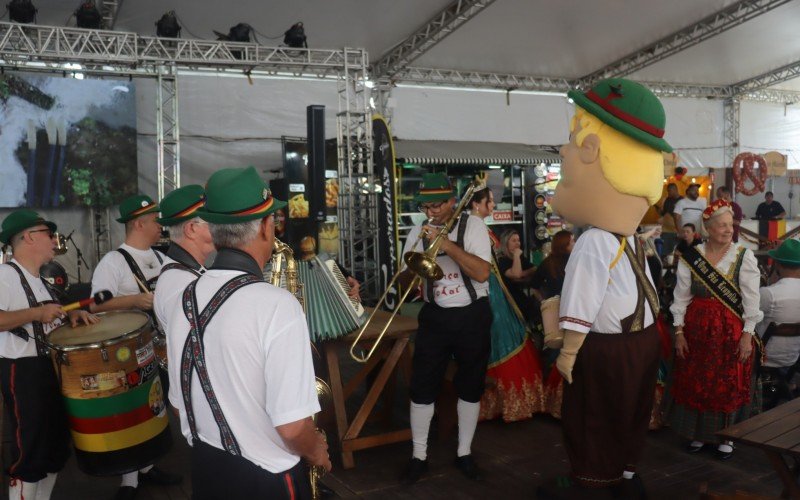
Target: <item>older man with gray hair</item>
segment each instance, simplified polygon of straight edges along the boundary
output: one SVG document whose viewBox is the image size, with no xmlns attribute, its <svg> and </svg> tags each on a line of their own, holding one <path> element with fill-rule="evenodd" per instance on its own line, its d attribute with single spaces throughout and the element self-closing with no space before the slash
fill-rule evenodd
<svg viewBox="0 0 800 500">
<path fill-rule="evenodd" d="M 263 281 L 262 270 L 271 257 L 274 240 L 274 213 L 286 203 L 275 199 L 253 167 L 218 170 L 207 182 L 205 206 L 197 213 L 207 222 L 218 254 L 209 270 L 187 286 L 182 295 L 181 306 L 169 312 L 168 352 L 170 376 L 180 388 L 170 392 L 170 401 L 180 413 L 182 432 L 191 445 L 192 489 L 195 498 L 310 498 L 310 483 L 301 457 L 311 465 L 332 468 L 324 439 L 316 430 L 311 417 L 319 410 L 307 325 L 301 306 L 292 294 Z"/>
</svg>

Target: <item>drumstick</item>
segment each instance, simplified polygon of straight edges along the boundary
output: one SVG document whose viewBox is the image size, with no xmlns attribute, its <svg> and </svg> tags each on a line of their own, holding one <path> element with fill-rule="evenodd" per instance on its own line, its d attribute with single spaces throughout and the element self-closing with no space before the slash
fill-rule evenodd
<svg viewBox="0 0 800 500">
<path fill-rule="evenodd" d="M 142 291 L 142 293 L 151 293 L 148 287 L 134 274 L 134 278 Z"/>
</svg>

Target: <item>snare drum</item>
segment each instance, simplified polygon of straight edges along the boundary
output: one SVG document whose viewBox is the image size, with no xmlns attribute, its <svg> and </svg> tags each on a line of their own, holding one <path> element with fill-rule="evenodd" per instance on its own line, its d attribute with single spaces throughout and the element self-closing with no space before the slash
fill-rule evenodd
<svg viewBox="0 0 800 500">
<path fill-rule="evenodd" d="M 168 451 L 172 443 L 166 408 L 166 402 L 153 345 L 153 328 L 149 317 L 140 311 L 113 311 L 99 314 L 100 323 L 75 327 L 64 325 L 53 330 L 49 337 L 52 358 L 60 381 L 79 467 L 85 473 L 95 475 L 116 475 L 137 470 L 152 463 Z"/>
</svg>

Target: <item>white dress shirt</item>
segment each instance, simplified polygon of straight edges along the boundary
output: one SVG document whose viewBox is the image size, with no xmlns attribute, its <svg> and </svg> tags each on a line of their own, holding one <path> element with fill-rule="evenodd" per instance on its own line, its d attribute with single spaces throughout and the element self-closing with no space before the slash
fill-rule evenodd
<svg viewBox="0 0 800 500">
<path fill-rule="evenodd" d="M 783 278 L 774 284 L 760 289 L 760 308 L 764 314 L 763 321 L 757 326 L 757 334 L 762 337 L 770 323 L 783 324 L 800 323 L 800 278 Z M 800 337 L 772 336 L 765 347 L 767 353 L 765 366 L 772 367 L 785 367 L 792 366 L 797 360 L 800 353 Z"/>
</svg>

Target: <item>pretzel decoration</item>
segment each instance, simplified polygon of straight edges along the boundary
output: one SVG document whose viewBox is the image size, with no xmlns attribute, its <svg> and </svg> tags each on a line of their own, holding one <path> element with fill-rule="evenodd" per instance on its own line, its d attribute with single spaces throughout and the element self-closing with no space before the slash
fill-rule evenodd
<svg viewBox="0 0 800 500">
<path fill-rule="evenodd" d="M 753 153 L 745 152 L 736 156 L 733 163 L 732 172 L 736 187 L 736 192 L 741 193 L 747 196 L 751 196 L 764 191 L 766 178 L 768 173 L 766 160 L 761 155 L 757 155 Z M 745 177 L 753 182 L 753 188 L 745 188 Z M 756 177 L 753 167 L 754 163 L 758 163 L 758 176 Z"/>
</svg>

